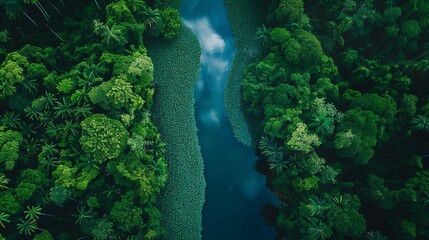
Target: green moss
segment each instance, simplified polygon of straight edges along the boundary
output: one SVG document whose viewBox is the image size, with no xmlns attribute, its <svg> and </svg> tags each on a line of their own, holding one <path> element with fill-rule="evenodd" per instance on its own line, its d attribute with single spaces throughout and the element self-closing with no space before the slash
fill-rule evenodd
<svg viewBox="0 0 429 240">
<path fill-rule="evenodd" d="M 202 223 L 202 210 L 205 199 L 205 182 L 203 172 L 204 167 L 197 135 L 196 122 L 194 116 L 194 89 L 198 74 L 200 55 L 199 45 L 198 41 L 189 29 L 183 28 L 177 38 L 171 41 L 153 41 L 148 44 L 148 52 L 154 64 L 154 72 L 156 88 L 153 110 L 154 121 L 159 129 L 166 144 L 166 159 L 169 166 L 169 176 L 165 189 L 160 198 L 160 207 L 162 215 L 162 224 L 166 230 L 166 239 L 201 239 Z"/>
<path fill-rule="evenodd" d="M 234 33 L 235 39 L 236 52 L 233 64 L 229 74 L 225 95 L 225 102 L 228 115 L 230 121 L 236 138 L 244 144 L 251 145 L 252 140 L 246 120 L 242 110 L 241 89 L 240 85 L 243 78 L 243 70 L 249 63 L 254 62 L 260 51 L 256 38 L 256 34 L 257 28 L 261 26 L 265 19 L 265 13 L 266 5 L 263 1 L 247 0 L 225 0 L 224 2 L 227 8 L 229 20 Z"/>
</svg>

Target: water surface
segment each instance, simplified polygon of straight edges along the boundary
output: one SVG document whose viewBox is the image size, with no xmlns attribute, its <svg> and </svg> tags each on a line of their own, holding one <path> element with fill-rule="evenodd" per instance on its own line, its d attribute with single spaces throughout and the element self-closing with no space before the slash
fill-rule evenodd
<svg viewBox="0 0 429 240">
<path fill-rule="evenodd" d="M 195 111 L 200 145 L 205 166 L 206 192 L 206 202 L 203 209 L 203 240 L 238 240 L 242 239 L 251 240 L 267 240 L 274 239 L 275 235 L 274 229 L 266 224 L 261 212 L 264 204 L 276 202 L 274 195 L 265 185 L 265 178 L 254 169 L 256 158 L 252 148 L 240 144 L 235 138 L 230 124 L 228 120 L 224 104 L 224 94 L 228 71 L 232 63 L 235 51 L 232 31 L 229 25 L 225 7 L 222 0 L 182 0 L 181 13 L 185 23 L 198 37 L 202 50 L 200 75 L 195 88 Z"/>
</svg>

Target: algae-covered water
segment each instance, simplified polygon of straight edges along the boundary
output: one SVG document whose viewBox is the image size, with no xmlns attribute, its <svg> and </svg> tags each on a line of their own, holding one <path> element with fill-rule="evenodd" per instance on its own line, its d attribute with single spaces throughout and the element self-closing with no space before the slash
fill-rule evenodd
<svg viewBox="0 0 429 240">
<path fill-rule="evenodd" d="M 228 21 L 225 7 L 222 0 L 205 1 L 201 0 L 183 0 L 181 8 L 181 13 L 185 23 L 198 37 L 202 50 L 200 75 L 195 88 L 195 100 L 198 135 L 205 166 L 205 177 L 207 185 L 206 192 L 206 201 L 203 211 L 203 240 L 218 239 L 229 240 L 227 239 L 265 240 L 274 239 L 275 235 L 274 229 L 266 224 L 261 212 L 265 204 L 277 202 L 274 195 L 265 185 L 265 177 L 257 172 L 254 168 L 256 157 L 252 148 L 240 144 L 235 138 L 230 124 L 228 120 L 224 104 L 224 95 L 228 71 L 232 63 L 235 52 L 233 34 Z"/>
</svg>

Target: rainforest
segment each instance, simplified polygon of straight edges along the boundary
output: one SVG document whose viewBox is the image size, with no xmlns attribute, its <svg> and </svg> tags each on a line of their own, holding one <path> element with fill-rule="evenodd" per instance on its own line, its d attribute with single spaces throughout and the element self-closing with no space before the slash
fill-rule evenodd
<svg viewBox="0 0 429 240">
<path fill-rule="evenodd" d="M 0 0 L 0 240 L 156 240 L 403 240 L 424 240 L 429 238 L 429 2 L 424 0 L 92 0 Z"/>
</svg>

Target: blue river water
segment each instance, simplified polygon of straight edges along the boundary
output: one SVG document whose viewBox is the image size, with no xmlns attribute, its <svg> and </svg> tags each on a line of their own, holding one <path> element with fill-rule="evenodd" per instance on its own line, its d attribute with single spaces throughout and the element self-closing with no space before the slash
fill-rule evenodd
<svg viewBox="0 0 429 240">
<path fill-rule="evenodd" d="M 235 51 L 233 34 L 229 24 L 223 0 L 182 0 L 181 13 L 185 24 L 198 36 L 201 47 L 201 58 L 200 75 L 195 88 L 195 111 L 200 145 L 205 166 L 206 192 L 206 200 L 203 211 L 203 240 L 270 240 L 275 238 L 275 230 L 265 222 L 262 212 L 263 206 L 268 203 L 277 204 L 275 196 L 265 185 L 265 177 L 257 172 L 254 167 L 257 158 L 252 148 L 239 143 L 235 138 L 225 110 L 224 101 L 224 92 L 229 69 L 232 63 Z"/>
</svg>

